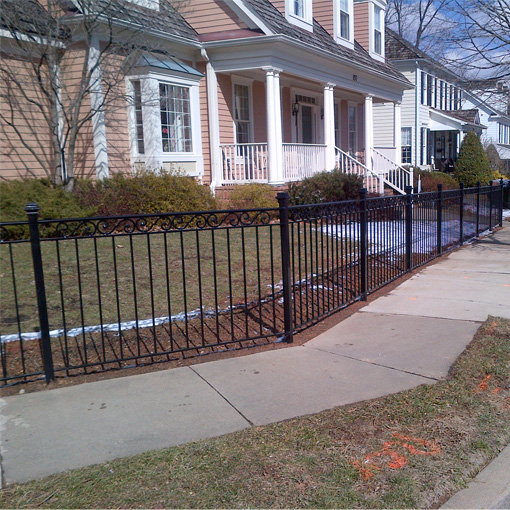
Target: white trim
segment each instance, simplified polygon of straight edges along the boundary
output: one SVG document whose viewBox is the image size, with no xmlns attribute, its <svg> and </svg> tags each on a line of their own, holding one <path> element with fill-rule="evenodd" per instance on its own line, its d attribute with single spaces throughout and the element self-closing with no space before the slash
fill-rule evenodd
<svg viewBox="0 0 510 510">
<path fill-rule="evenodd" d="M 385 15 L 386 5 L 378 1 L 371 0 L 369 7 L 369 53 L 371 57 L 378 61 L 385 62 Z M 381 9 L 380 17 L 381 37 L 381 53 L 376 53 L 375 48 L 375 11 L 376 7 Z"/>
<path fill-rule="evenodd" d="M 208 112 L 210 151 L 211 179 L 210 187 L 214 191 L 215 187 L 222 184 L 220 141 L 219 113 L 218 104 L 218 85 L 215 71 L 211 63 L 207 61 L 206 69 L 207 103 Z"/>
<path fill-rule="evenodd" d="M 334 85 L 329 83 L 324 86 L 324 139 L 326 147 L 326 170 L 333 170 L 335 166 L 335 130 L 334 97 Z"/>
<path fill-rule="evenodd" d="M 245 22 L 250 21 L 258 28 L 262 30 L 265 34 L 270 35 L 274 33 L 266 24 L 263 19 L 260 18 L 251 11 L 249 9 L 242 0 L 224 0 L 234 12 L 242 18 Z"/>
<path fill-rule="evenodd" d="M 399 165 L 401 165 L 402 153 L 402 141 L 401 134 L 402 136 L 401 115 L 401 102 L 395 102 L 394 105 L 394 127 L 393 125 L 394 133 L 395 159 L 395 162 Z"/>
<path fill-rule="evenodd" d="M 283 171 L 283 155 L 282 132 L 281 100 L 280 91 L 280 70 L 272 68 L 263 68 L 266 73 L 266 98 L 267 132 L 268 164 L 268 179 L 270 184 L 281 184 L 284 182 Z"/>
<path fill-rule="evenodd" d="M 320 113 L 320 109 L 324 104 L 324 91 L 320 92 L 307 89 L 298 88 L 290 86 L 290 107 L 292 112 L 292 105 L 295 101 L 295 96 L 300 95 L 313 98 L 316 100 L 316 104 L 309 104 L 312 108 L 313 114 L 315 116 L 312 120 L 312 127 L 314 138 L 314 143 L 319 144 L 324 135 L 323 130 L 323 124 L 317 121 L 316 116 Z M 299 140 L 302 126 L 300 122 L 301 116 L 301 107 L 298 116 L 298 121 L 299 137 L 296 131 L 296 122 L 293 116 L 293 126 L 291 132 L 292 143 L 303 143 L 302 140 Z M 330 85 L 335 86 L 335 84 L 331 84 Z"/>
<path fill-rule="evenodd" d="M 294 11 L 294 0 L 285 0 L 285 18 L 291 23 L 295 25 L 308 31 L 313 32 L 313 0 L 303 0 L 303 7 L 304 13 L 302 17 L 295 14 Z"/>
<path fill-rule="evenodd" d="M 195 170 L 183 170 L 190 176 L 203 176 L 203 162 L 200 115 L 199 81 L 200 77 L 190 77 L 186 79 L 181 76 L 174 76 L 170 73 L 149 72 L 145 74 L 128 76 L 127 92 L 132 96 L 133 90 L 130 82 L 139 80 L 141 87 L 145 154 L 138 154 L 136 143 L 136 128 L 134 114 L 134 104 L 129 104 L 128 111 L 131 157 L 134 170 L 138 164 L 143 164 L 146 169 L 157 172 L 166 165 L 177 166 L 181 163 L 185 165 L 189 163 L 195 163 Z M 192 152 L 163 152 L 162 147 L 160 97 L 159 84 L 173 85 L 187 88 L 189 92 Z"/>
<path fill-rule="evenodd" d="M 333 9 L 334 37 L 336 42 L 351 49 L 355 48 L 354 47 L 354 5 L 353 0 L 347 0 L 348 4 L 349 24 L 349 38 L 347 39 L 343 38 L 340 34 L 340 26 L 341 18 L 340 13 L 341 9 L 340 8 L 341 0 L 333 0 Z"/>
<path fill-rule="evenodd" d="M 92 124 L 96 178 L 100 179 L 109 178 L 108 150 L 105 124 L 104 101 L 104 97 L 102 85 L 102 74 L 100 62 L 101 53 L 98 38 L 94 36 L 89 47 L 87 64 L 89 73 L 89 81 L 90 99 L 92 115 L 91 120 Z"/>
</svg>

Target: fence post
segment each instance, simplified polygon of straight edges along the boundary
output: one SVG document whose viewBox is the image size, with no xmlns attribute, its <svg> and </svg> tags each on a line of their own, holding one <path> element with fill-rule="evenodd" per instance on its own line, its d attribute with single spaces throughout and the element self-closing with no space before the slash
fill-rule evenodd
<svg viewBox="0 0 510 510">
<path fill-rule="evenodd" d="M 27 203 L 25 208 L 28 218 L 30 234 L 30 241 L 36 289 L 40 329 L 41 336 L 40 341 L 41 354 L 42 358 L 46 381 L 49 382 L 55 378 L 52 354 L 50 342 L 48 313 L 45 286 L 40 240 L 38 221 L 38 212 L 40 209 L 36 203 Z"/>
<path fill-rule="evenodd" d="M 436 226 L 437 242 L 437 251 L 440 256 L 442 252 L 442 190 L 443 186 L 440 182 L 437 186 L 438 190 L 437 211 L 437 222 Z"/>
<path fill-rule="evenodd" d="M 412 227 L 413 215 L 412 198 L 413 186 L 405 186 L 406 197 L 405 218 L 406 259 L 406 271 L 409 272 L 412 270 Z"/>
<path fill-rule="evenodd" d="M 360 204 L 360 254 L 361 299 L 365 301 L 367 300 L 368 292 L 368 272 L 367 261 L 368 257 L 367 220 L 367 194 L 368 192 L 366 188 L 362 188 L 359 190 Z"/>
<path fill-rule="evenodd" d="M 493 202 L 493 183 L 492 180 L 489 184 L 490 188 L 489 195 L 489 225 L 488 230 L 491 231 L 492 229 L 492 222 Z"/>
<path fill-rule="evenodd" d="M 501 178 L 500 181 L 500 193 L 499 222 L 499 226 L 502 227 L 503 225 L 503 213 L 504 193 L 504 185 L 503 178 Z"/>
<path fill-rule="evenodd" d="M 460 231 L 460 245 L 463 245 L 463 240 L 464 236 L 463 229 L 464 207 L 464 183 L 460 181 L 460 207 L 459 211 Z"/>
<path fill-rule="evenodd" d="M 476 208 L 476 238 L 480 237 L 479 236 L 479 229 L 480 209 L 480 188 L 481 184 L 479 180 L 477 183 L 477 187 Z"/>
<path fill-rule="evenodd" d="M 278 192 L 277 197 L 279 205 L 280 226 L 281 248 L 282 274 L 283 292 L 284 320 L 284 342 L 289 343 L 293 343 L 293 325 L 292 308 L 291 285 L 291 277 L 290 273 L 291 263 L 290 238 L 289 231 L 289 195 L 284 192 Z"/>
</svg>

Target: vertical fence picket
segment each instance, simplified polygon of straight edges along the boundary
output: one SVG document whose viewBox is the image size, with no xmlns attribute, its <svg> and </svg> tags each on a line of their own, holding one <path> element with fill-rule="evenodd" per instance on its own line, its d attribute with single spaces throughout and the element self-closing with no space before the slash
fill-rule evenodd
<svg viewBox="0 0 510 510">
<path fill-rule="evenodd" d="M 367 261 L 368 257 L 367 220 L 367 188 L 363 188 L 359 190 L 360 202 L 360 274 L 361 299 L 365 301 L 367 300 L 368 290 L 368 268 Z"/>
<path fill-rule="evenodd" d="M 281 192 L 277 194 L 277 198 L 279 205 L 280 224 L 281 246 L 282 274 L 283 292 L 284 318 L 284 341 L 288 343 L 293 343 L 293 330 L 292 307 L 291 292 L 290 269 L 290 253 L 289 218 L 289 194 Z"/>
<path fill-rule="evenodd" d="M 502 177 L 500 180 L 500 189 L 499 210 L 499 226 L 502 227 L 503 225 L 503 215 L 504 195 L 504 183 Z"/>
<path fill-rule="evenodd" d="M 413 196 L 412 194 L 413 190 L 412 186 L 406 186 L 405 189 L 406 195 L 405 218 L 405 235 L 406 257 L 406 272 L 410 272 L 412 269 L 412 242 L 413 234 L 412 236 L 413 214 Z"/>
<path fill-rule="evenodd" d="M 463 222 L 464 214 L 464 183 L 460 182 L 460 194 L 459 215 L 460 230 L 459 237 L 460 237 L 459 242 L 461 246 L 463 244 L 464 232 L 463 233 L 464 227 L 464 220 Z"/>
<path fill-rule="evenodd" d="M 489 190 L 489 225 L 488 230 L 492 232 L 493 221 L 493 217 L 492 219 L 493 213 L 493 198 L 494 200 L 493 193 L 493 183 L 492 180 L 489 184 L 490 189 Z"/>
<path fill-rule="evenodd" d="M 437 241 L 437 254 L 441 256 L 442 250 L 442 192 L 443 187 L 441 183 L 437 185 L 438 190 L 437 207 L 436 229 Z"/>
<path fill-rule="evenodd" d="M 25 207 L 29 223 L 31 251 L 35 278 L 40 330 L 41 336 L 41 352 L 46 381 L 49 382 L 55 378 L 52 353 L 49 332 L 49 324 L 46 294 L 41 249 L 38 219 L 39 206 L 35 203 L 28 203 Z"/>
<path fill-rule="evenodd" d="M 476 238 L 478 238 L 480 230 L 480 189 L 481 185 L 480 181 L 478 181 L 476 187 Z"/>
</svg>

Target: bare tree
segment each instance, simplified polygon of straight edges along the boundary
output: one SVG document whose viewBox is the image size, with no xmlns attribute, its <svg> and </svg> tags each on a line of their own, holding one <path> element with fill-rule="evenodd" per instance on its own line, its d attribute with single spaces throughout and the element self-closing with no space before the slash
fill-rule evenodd
<svg viewBox="0 0 510 510">
<path fill-rule="evenodd" d="M 445 24 L 449 25 L 450 21 L 447 16 L 451 4 L 453 0 L 389 0 L 386 15 L 386 23 L 395 30 L 400 36 L 405 38 L 419 48 L 426 51 L 432 49 L 434 54 L 437 54 L 437 44 L 441 39 L 439 36 L 441 33 L 444 39 Z M 434 42 L 427 44 L 427 36 Z"/>
<path fill-rule="evenodd" d="M 500 81 L 510 83 L 510 0 L 456 0 L 455 7 L 456 14 L 459 21 L 457 30 L 448 37 L 451 49 L 445 56 L 445 61 L 464 71 L 468 76 L 476 78 L 491 78 L 494 83 Z"/>
<path fill-rule="evenodd" d="M 13 136 L 15 140 L 3 140 L 2 146 L 9 142 L 9 151 L 19 151 L 18 160 L 30 159 L 46 171 L 48 178 L 55 184 L 71 189 L 83 155 L 83 145 L 91 140 L 90 129 L 96 129 L 104 119 L 105 108 L 119 104 L 119 97 L 123 96 L 125 78 L 145 49 L 140 32 L 148 28 L 132 23 L 118 23 L 114 2 L 103 0 L 44 0 L 44 6 L 37 0 L 0 0 L 0 27 L 10 35 L 3 47 L 4 65 L 0 66 L 0 120 L 4 137 Z M 101 150 L 95 143 L 96 160 Z"/>
</svg>

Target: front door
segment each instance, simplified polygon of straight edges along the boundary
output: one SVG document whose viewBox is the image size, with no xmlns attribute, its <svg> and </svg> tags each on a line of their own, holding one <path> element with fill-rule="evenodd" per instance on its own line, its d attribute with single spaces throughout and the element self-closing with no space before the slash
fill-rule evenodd
<svg viewBox="0 0 510 510">
<path fill-rule="evenodd" d="M 317 115 L 316 110 L 316 106 L 304 104 L 301 104 L 297 118 L 297 131 L 297 143 L 308 144 L 313 144 L 317 143 L 317 138 L 316 119 Z"/>
</svg>

